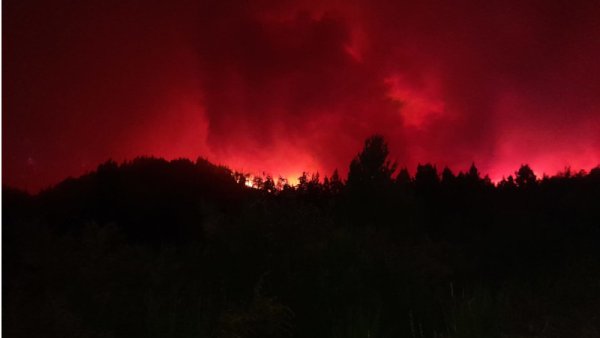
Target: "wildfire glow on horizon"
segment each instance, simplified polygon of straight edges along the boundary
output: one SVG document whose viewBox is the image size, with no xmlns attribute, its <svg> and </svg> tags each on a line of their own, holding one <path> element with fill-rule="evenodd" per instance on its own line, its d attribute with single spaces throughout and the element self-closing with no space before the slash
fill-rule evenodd
<svg viewBox="0 0 600 338">
<path fill-rule="evenodd" d="M 337 168 L 343 178 L 351 160 L 360 150 L 366 137 L 381 133 L 389 143 L 390 158 L 413 173 L 418 163 L 434 163 L 440 171 L 446 165 L 455 172 L 468 170 L 472 162 L 495 182 L 514 173 L 521 164 L 529 164 L 539 176 L 555 174 L 567 168 L 588 170 L 600 164 L 600 25 L 600 7 L 594 1 L 504 1 L 500 2 L 462 1 L 318 1 L 308 0 L 274 1 L 84 1 L 9 0 L 4 2 L 3 104 L 3 183 L 34 192 L 72 176 L 82 175 L 109 158 L 120 161 L 146 155 L 170 159 L 203 157 L 236 170 L 286 177 L 293 186 L 303 171 L 328 176 Z"/>
</svg>

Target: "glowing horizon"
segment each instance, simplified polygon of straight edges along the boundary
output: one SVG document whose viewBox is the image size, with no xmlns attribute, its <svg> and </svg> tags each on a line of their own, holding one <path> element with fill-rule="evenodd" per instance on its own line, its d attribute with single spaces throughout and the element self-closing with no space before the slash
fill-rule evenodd
<svg viewBox="0 0 600 338">
<path fill-rule="evenodd" d="M 253 172 L 292 175 L 306 171 L 329 175 L 337 168 L 342 176 L 366 137 L 378 132 L 388 140 L 391 159 L 413 171 L 418 163 L 430 163 L 460 171 L 475 163 L 482 173 L 497 181 L 527 162 L 537 173 L 555 173 L 567 167 L 589 170 L 600 163 L 600 46 L 599 7 L 583 1 L 571 3 L 568 9 L 553 3 L 481 3 L 474 0 L 458 3 L 359 1 L 354 2 L 297 0 L 280 3 L 212 3 L 177 0 L 167 3 L 141 3 L 135 0 L 124 0 L 117 6 L 107 3 L 97 8 L 91 3 L 46 2 L 33 0 L 22 3 L 8 1 L 5 5 L 3 140 L 4 183 L 33 191 L 94 169 L 96 165 L 110 157 L 119 161 L 145 154 L 168 159 L 203 155 L 219 163 Z"/>
</svg>

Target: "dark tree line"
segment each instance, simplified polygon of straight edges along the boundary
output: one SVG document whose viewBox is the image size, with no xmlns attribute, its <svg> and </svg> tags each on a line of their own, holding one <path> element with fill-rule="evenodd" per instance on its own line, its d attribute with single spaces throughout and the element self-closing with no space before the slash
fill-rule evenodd
<svg viewBox="0 0 600 338">
<path fill-rule="evenodd" d="M 282 178 L 263 177 L 255 178 L 203 160 L 166 160 L 142 157 L 119 165 L 111 160 L 99 166 L 95 172 L 65 181 L 34 196 L 3 186 L 2 224 L 3 238 L 3 333 L 8 337 L 451 337 L 600 337 L 600 167 L 587 172 L 564 172 L 552 177 L 537 177 L 526 164 L 496 186 L 473 165 L 467 172 L 454 173 L 430 164 L 419 165 L 414 175 L 389 160 L 387 144 L 381 136 L 367 139 L 363 150 L 351 161 L 346 181 L 337 172 L 322 178 L 317 174 L 303 174 L 295 187 Z"/>
</svg>

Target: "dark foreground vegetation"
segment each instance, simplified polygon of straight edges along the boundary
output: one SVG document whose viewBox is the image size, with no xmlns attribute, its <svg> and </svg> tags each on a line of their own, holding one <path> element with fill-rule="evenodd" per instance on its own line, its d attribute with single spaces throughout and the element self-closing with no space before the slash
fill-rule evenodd
<svg viewBox="0 0 600 338">
<path fill-rule="evenodd" d="M 446 168 L 441 173 L 432 165 L 419 166 L 414 177 L 387 161 L 387 147 L 381 137 L 372 137 L 351 164 L 348 178 L 303 176 L 296 188 L 268 178 L 254 180 L 255 190 L 246 186 L 247 177 L 205 161 L 141 159 L 119 165 L 109 161 L 81 178 L 70 179 L 33 197 L 9 188 L 3 188 L 3 334 L 7 337 L 367 337 L 474 337 L 600 337 L 600 169 L 539 178 L 525 165 L 513 176 L 494 186 L 473 167 L 468 172 L 455 175 Z"/>
</svg>

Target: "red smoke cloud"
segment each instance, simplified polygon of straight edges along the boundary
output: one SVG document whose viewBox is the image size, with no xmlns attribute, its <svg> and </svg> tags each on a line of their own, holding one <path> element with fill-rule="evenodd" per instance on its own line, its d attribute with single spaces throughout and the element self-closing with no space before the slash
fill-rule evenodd
<svg viewBox="0 0 600 338">
<path fill-rule="evenodd" d="M 593 1 L 533 2 L 427 1 L 409 2 L 387 1 L 253 1 L 93 1 L 89 2 L 10 0 L 4 2 L 3 177 L 6 183 L 31 190 L 53 184 L 67 176 L 81 174 L 109 158 L 120 160 L 149 154 L 168 158 L 205 156 L 236 169 L 295 177 L 305 170 L 329 174 L 337 167 L 343 172 L 368 135 L 381 132 L 389 141 L 394 159 L 412 169 L 418 163 L 431 162 L 464 171 L 473 161 L 495 180 L 512 173 L 522 163 L 528 163 L 539 173 L 553 173 L 567 166 L 588 169 L 600 163 L 600 25 L 600 8 Z"/>
</svg>

